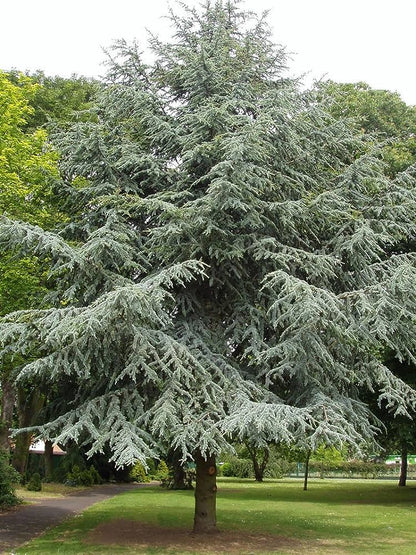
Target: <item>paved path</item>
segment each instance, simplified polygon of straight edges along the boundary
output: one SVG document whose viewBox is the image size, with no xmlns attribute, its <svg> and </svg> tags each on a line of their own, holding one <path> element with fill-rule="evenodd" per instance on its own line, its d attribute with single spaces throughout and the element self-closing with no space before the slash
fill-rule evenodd
<svg viewBox="0 0 416 555">
<path fill-rule="evenodd" d="M 135 484 L 108 484 L 77 492 L 60 498 L 36 499 L 34 504 L 21 506 L 11 511 L 0 514 L 0 554 L 12 554 L 14 549 L 33 538 L 39 535 L 47 529 L 58 524 L 66 518 L 81 512 L 88 507 L 96 503 L 128 490 L 144 486 Z"/>
</svg>

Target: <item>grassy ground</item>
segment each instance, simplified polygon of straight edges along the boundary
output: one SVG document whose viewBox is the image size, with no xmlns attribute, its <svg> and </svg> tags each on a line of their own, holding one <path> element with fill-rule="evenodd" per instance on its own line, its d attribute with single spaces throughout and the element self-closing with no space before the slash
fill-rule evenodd
<svg viewBox="0 0 416 555">
<path fill-rule="evenodd" d="M 16 490 L 16 495 L 24 501 L 29 500 L 47 498 L 55 498 L 64 497 L 64 496 L 77 491 L 81 491 L 87 489 L 83 486 L 75 487 L 67 486 L 63 484 L 57 483 L 43 483 L 41 492 L 32 491 L 28 491 L 25 487 L 18 487 Z"/>
<path fill-rule="evenodd" d="M 405 488 L 398 488 L 396 482 L 369 480 L 311 480 L 309 491 L 303 492 L 301 480 L 270 481 L 263 484 L 256 484 L 246 480 L 220 479 L 217 505 L 218 527 L 223 530 L 274 534 L 304 540 L 305 552 L 336 554 L 346 553 L 365 554 L 414 555 L 416 542 L 416 484 L 411 483 Z M 53 529 L 16 552 L 45 554 L 52 553 L 78 554 L 99 553 L 184 553 L 179 550 L 165 550 L 152 547 L 142 550 L 120 545 L 105 546 L 97 543 L 92 545 L 84 543 L 86 535 L 100 523 L 120 518 L 139 521 L 166 527 L 180 527 L 191 528 L 193 515 L 193 492 L 172 492 L 155 487 L 126 493 L 94 506 L 78 516 Z M 278 553 L 298 553 L 302 551 L 283 550 Z"/>
</svg>

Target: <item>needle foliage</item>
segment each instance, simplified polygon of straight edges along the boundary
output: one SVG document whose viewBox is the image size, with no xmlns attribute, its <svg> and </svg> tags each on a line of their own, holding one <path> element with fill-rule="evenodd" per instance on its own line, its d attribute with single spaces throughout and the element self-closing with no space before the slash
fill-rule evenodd
<svg viewBox="0 0 416 555">
<path fill-rule="evenodd" d="M 380 152 L 339 118 L 331 117 L 313 91 L 302 92 L 297 81 L 286 77 L 287 58 L 283 48 L 273 43 L 266 19 L 241 10 L 238 1 L 207 1 L 199 11 L 183 5 L 179 13 L 170 13 L 174 36 L 167 43 L 151 35 L 152 63 L 145 63 L 137 45 L 120 41 L 109 51 L 107 79 L 97 96 L 92 116 L 55 135 L 54 141 L 61 154 L 61 194 L 72 220 L 63 228 L 49 232 L 25 222 L 2 219 L 1 243 L 24 256 L 29 252 L 50 262 L 51 309 L 16 312 L 2 319 L 0 335 L 4 353 L 20 353 L 25 361 L 18 379 L 70 384 L 66 409 L 40 430 L 61 443 L 87 441 L 91 453 L 110 447 L 114 461 L 121 466 L 157 456 L 161 446 L 175 448 L 185 460 L 198 451 L 207 456 L 228 448 L 231 437 L 247 438 L 262 447 L 271 441 L 314 445 L 346 442 L 358 446 L 376 430 L 367 407 L 360 399 L 363 391 L 373 389 L 392 411 L 405 415 L 416 404 L 416 393 L 383 365 L 380 353 L 387 345 L 398 357 L 414 361 L 416 297 L 415 252 L 401 253 L 399 245 L 414 233 L 416 199 L 413 167 L 391 179 L 385 175 Z"/>
</svg>

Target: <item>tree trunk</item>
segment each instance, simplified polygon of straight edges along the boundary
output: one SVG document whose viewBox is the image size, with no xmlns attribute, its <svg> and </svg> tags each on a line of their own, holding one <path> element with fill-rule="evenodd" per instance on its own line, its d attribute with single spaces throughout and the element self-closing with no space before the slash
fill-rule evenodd
<svg viewBox="0 0 416 555">
<path fill-rule="evenodd" d="M 0 434 L 0 449 L 9 452 L 10 450 L 9 431 L 12 426 L 13 413 L 15 401 L 15 391 L 11 381 L 4 377 L 1 383 L 2 398 L 1 409 Z"/>
<path fill-rule="evenodd" d="M 173 472 L 172 489 L 177 490 L 183 490 L 187 489 L 186 483 L 185 482 L 185 478 L 186 476 L 185 471 L 179 461 L 177 463 L 173 465 Z"/>
<path fill-rule="evenodd" d="M 311 454 L 311 453 L 310 449 L 307 453 L 305 463 L 304 483 L 303 490 L 306 491 L 307 491 L 308 487 L 308 480 L 309 466 L 309 462 Z"/>
<path fill-rule="evenodd" d="M 217 489 L 216 482 L 216 476 L 217 472 L 215 456 L 211 455 L 207 455 L 206 460 L 199 451 L 195 454 L 196 470 L 195 507 L 195 511 L 193 533 L 212 533 L 217 532 L 216 523 L 216 493 Z"/>
<path fill-rule="evenodd" d="M 259 457 L 259 450 L 252 446 L 247 443 L 246 442 L 246 446 L 252 459 L 255 478 L 255 480 L 259 482 L 263 482 L 264 477 L 264 473 L 269 459 L 270 452 L 268 448 L 264 448 L 262 460 L 260 462 Z"/>
<path fill-rule="evenodd" d="M 15 446 L 13 454 L 12 463 L 13 467 L 22 475 L 26 472 L 28 461 L 29 454 L 29 450 L 31 443 L 32 438 L 32 434 L 26 432 L 20 434 L 16 437 Z"/>
<path fill-rule="evenodd" d="M 46 481 L 52 481 L 53 473 L 53 444 L 50 440 L 46 440 L 45 443 L 44 459 L 45 471 L 45 477 Z"/>
<path fill-rule="evenodd" d="M 175 490 L 186 490 L 193 489 L 192 483 L 192 479 L 188 479 L 187 474 L 183 466 L 183 463 L 181 459 L 181 454 L 175 450 L 171 450 L 168 455 L 168 459 L 170 466 L 172 469 L 172 479 L 171 483 L 169 487 Z"/>
<path fill-rule="evenodd" d="M 17 393 L 18 399 L 18 418 L 19 428 L 23 428 L 28 427 L 34 424 L 39 413 L 43 405 L 44 399 L 39 390 L 35 389 L 29 392 L 23 388 L 19 388 Z M 27 468 L 30 447 L 32 439 L 32 434 L 24 431 L 16 436 L 14 452 L 12 462 L 14 468 L 23 475 Z"/>
<path fill-rule="evenodd" d="M 408 463 L 407 458 L 408 454 L 407 445 L 402 445 L 401 454 L 401 461 L 400 476 L 398 485 L 402 487 L 406 486 L 407 476 L 407 471 Z"/>
</svg>

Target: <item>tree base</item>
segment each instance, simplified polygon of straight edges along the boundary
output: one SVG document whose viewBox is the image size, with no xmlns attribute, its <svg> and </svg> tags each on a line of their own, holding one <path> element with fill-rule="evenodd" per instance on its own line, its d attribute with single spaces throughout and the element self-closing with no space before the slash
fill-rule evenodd
<svg viewBox="0 0 416 555">
<path fill-rule="evenodd" d="M 195 505 L 194 525 L 193 530 L 193 534 L 210 534 L 217 533 L 216 522 L 216 493 L 217 489 L 216 482 L 216 470 L 215 457 L 211 455 L 204 458 L 199 452 L 195 454 L 196 470 Z"/>
</svg>

